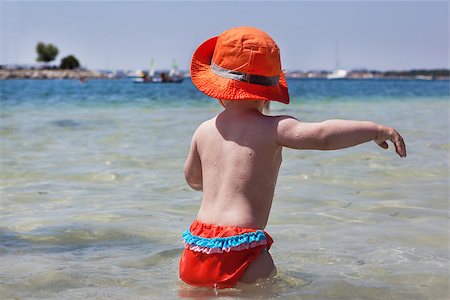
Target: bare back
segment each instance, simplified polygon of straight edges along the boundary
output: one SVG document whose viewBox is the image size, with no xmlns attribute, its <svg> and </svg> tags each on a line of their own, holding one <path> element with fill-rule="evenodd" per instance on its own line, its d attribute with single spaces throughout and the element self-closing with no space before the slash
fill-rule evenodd
<svg viewBox="0 0 450 300">
<path fill-rule="evenodd" d="M 277 128 L 277 122 L 274 117 L 266 116 L 255 110 L 233 111 L 226 110 L 216 117 L 202 124 L 198 129 L 194 137 L 201 164 L 201 169 L 203 181 L 203 198 L 197 218 L 201 221 L 206 223 L 263 229 L 266 225 L 268 219 L 281 160 L 281 146 L 277 144 L 276 134 Z"/>
</svg>

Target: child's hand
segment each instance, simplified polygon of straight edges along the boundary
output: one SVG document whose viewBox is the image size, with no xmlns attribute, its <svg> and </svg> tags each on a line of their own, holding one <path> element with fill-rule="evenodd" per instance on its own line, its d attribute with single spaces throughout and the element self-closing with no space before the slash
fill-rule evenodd
<svg viewBox="0 0 450 300">
<path fill-rule="evenodd" d="M 404 141 L 402 137 L 395 129 L 379 125 L 379 128 L 377 136 L 374 140 L 379 146 L 385 149 L 388 149 L 388 145 L 386 141 L 387 140 L 389 140 L 394 144 L 396 152 L 400 157 L 405 157 L 407 156 L 406 151 L 406 147 Z"/>
</svg>

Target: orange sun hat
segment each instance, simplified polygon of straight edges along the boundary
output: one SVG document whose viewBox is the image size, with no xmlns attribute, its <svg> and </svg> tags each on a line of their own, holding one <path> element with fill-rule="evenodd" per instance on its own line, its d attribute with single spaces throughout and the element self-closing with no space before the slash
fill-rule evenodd
<svg viewBox="0 0 450 300">
<path fill-rule="evenodd" d="M 191 66 L 191 78 L 194 84 L 200 91 L 213 98 L 224 100 L 271 100 L 289 104 L 289 95 L 286 80 L 281 67 L 280 52 L 276 43 L 268 34 L 256 28 L 248 27 L 236 27 L 225 31 L 221 35 L 209 39 L 199 46 L 193 56 Z"/>
</svg>

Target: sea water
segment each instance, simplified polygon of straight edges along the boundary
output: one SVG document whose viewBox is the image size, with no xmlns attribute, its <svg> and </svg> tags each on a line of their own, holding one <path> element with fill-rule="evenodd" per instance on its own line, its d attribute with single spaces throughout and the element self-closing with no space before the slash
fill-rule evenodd
<svg viewBox="0 0 450 300">
<path fill-rule="evenodd" d="M 191 290 L 178 279 L 178 262 L 183 246 L 180 234 L 196 216 L 202 195 L 190 189 L 183 179 L 183 167 L 192 134 L 198 125 L 221 111 L 221 106 L 196 90 L 187 78 L 182 84 L 134 84 L 128 80 L 94 80 L 83 83 L 67 80 L 20 80 L 0 81 L 1 102 L 0 121 L 0 298 L 5 299 L 125 299 L 172 299 L 181 297 L 331 299 L 446 299 L 449 295 L 449 81 L 383 80 L 290 80 L 291 105 L 272 103 L 270 115 L 287 114 L 308 122 L 317 122 L 332 118 L 369 120 L 395 127 L 404 136 L 408 149 L 408 158 L 400 159 L 392 149 L 384 150 L 373 143 L 337 151 L 299 151 L 285 149 L 271 214 L 266 229 L 275 240 L 271 252 L 279 272 L 272 288 L 257 287 L 250 293 L 239 289 L 217 290 Z"/>
</svg>

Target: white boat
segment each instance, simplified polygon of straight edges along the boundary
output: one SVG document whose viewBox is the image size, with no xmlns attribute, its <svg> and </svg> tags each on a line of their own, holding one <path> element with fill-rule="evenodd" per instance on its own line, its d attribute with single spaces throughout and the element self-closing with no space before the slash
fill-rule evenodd
<svg viewBox="0 0 450 300">
<path fill-rule="evenodd" d="M 339 69 L 327 75 L 327 79 L 343 79 L 347 77 L 348 71 L 347 71 L 343 69 Z"/>
<path fill-rule="evenodd" d="M 348 71 L 339 67 L 340 66 L 338 49 L 339 47 L 338 42 L 336 39 L 334 52 L 335 60 L 335 70 L 331 73 L 327 75 L 327 79 L 344 79 L 347 77 Z"/>
<path fill-rule="evenodd" d="M 422 75 L 419 75 L 415 76 L 415 79 L 420 80 L 433 80 L 433 77 L 431 76 Z"/>
<path fill-rule="evenodd" d="M 150 70 L 148 74 L 144 71 L 140 71 L 140 75 L 132 81 L 135 83 L 179 83 L 183 81 L 183 76 L 178 72 L 178 68 L 175 62 L 173 62 L 171 70 L 168 72 L 160 72 L 157 77 L 155 75 L 154 60 L 152 59 L 150 66 L 151 66 Z"/>
</svg>

